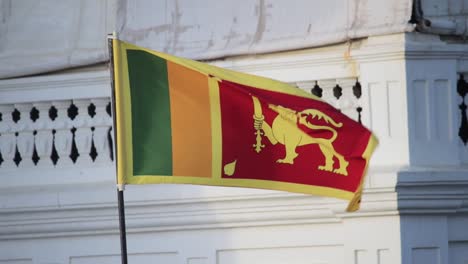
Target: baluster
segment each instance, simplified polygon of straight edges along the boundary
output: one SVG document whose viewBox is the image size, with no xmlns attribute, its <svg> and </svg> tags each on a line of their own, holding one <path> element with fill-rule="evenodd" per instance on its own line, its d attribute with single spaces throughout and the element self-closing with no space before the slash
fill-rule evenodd
<svg viewBox="0 0 468 264">
<path fill-rule="evenodd" d="M 465 101 L 465 98 L 468 93 L 468 83 L 465 81 L 463 73 L 462 75 L 461 73 L 458 81 L 457 84 L 457 91 L 458 93 L 461 98 L 461 103 L 459 104 L 459 108 L 461 112 L 461 119 L 458 134 L 464 145 L 467 145 L 468 141 L 468 126 L 467 109 L 467 105 Z"/>
<path fill-rule="evenodd" d="M 57 116 L 53 122 L 52 121 L 52 126 L 55 130 L 54 141 L 56 152 L 57 150 L 58 160 L 56 165 L 57 167 L 74 165 L 70 157 L 71 149 L 72 147 L 73 135 L 71 131 L 72 125 L 67 113 L 68 109 L 71 104 L 71 100 L 65 100 L 63 101 L 57 101 L 51 102 L 57 110 Z"/>
<path fill-rule="evenodd" d="M 109 142 L 111 150 L 110 149 L 111 160 L 114 161 L 115 159 L 116 154 L 114 134 L 114 128 L 112 125 L 109 131 L 110 142 Z"/>
<path fill-rule="evenodd" d="M 310 91 L 311 93 L 320 98 L 322 98 L 323 94 L 323 90 L 318 84 L 318 82 L 315 82 L 315 83 L 311 90 Z"/>
<path fill-rule="evenodd" d="M 0 112 L 2 115 L 2 120 L 0 123 L 0 152 L 4 161 L 0 164 L 0 168 L 16 168 L 16 165 L 13 160 L 15 155 L 16 147 L 16 143 L 15 126 L 14 122 L 12 118 L 12 114 L 14 109 L 14 105 L 0 105 Z"/>
<path fill-rule="evenodd" d="M 361 97 L 362 97 L 362 89 L 361 85 L 357 79 L 352 89 L 353 91 L 354 98 L 356 98 L 356 110 L 358 118 L 357 121 L 362 124 L 362 109 L 363 111 L 362 105 L 363 105 Z"/>
<path fill-rule="evenodd" d="M 307 92 L 308 94 L 309 92 L 310 94 L 311 90 L 315 84 L 315 81 L 302 81 L 298 82 L 292 83 L 292 85 L 297 87 L 298 88 Z"/>
<path fill-rule="evenodd" d="M 103 163 L 111 161 L 110 156 L 110 151 L 108 137 L 108 133 L 110 128 L 112 124 L 112 121 L 106 111 L 106 108 L 109 102 L 109 99 L 91 99 L 92 103 L 96 106 L 96 113 L 92 120 L 92 123 L 94 127 L 93 136 L 94 144 L 97 152 L 97 156 L 95 160 L 96 163 Z"/>
<path fill-rule="evenodd" d="M 112 125 L 108 133 L 108 138 L 110 150 L 111 160 L 114 161 L 115 159 L 115 151 L 116 153 L 114 142 L 114 125 L 112 121 Z M 112 111 L 113 110 L 111 110 L 113 106 L 111 102 L 109 102 L 106 108 L 106 111 L 110 119 L 113 120 Z"/>
<path fill-rule="evenodd" d="M 322 87 L 322 99 L 326 102 L 335 107 L 338 108 L 338 102 L 336 98 L 334 97 L 333 92 L 333 88 L 335 87 L 336 83 L 336 81 L 334 80 L 320 80 L 318 81 L 318 85 L 321 89 Z"/>
<path fill-rule="evenodd" d="M 74 100 L 73 102 L 78 109 L 78 113 L 77 117 L 73 121 L 74 127 L 76 128 L 75 135 L 75 141 L 76 145 L 79 155 L 76 164 L 84 165 L 85 164 L 90 164 L 93 162 L 90 155 L 92 138 L 92 133 L 91 128 L 89 125 L 91 119 L 88 113 L 88 107 L 91 103 L 90 100 L 83 99 L 79 100 Z"/>
<path fill-rule="evenodd" d="M 25 168 L 26 167 L 33 167 L 34 165 L 32 158 L 33 153 L 34 149 L 34 144 L 33 123 L 30 117 L 30 113 L 32 109 L 32 104 L 15 104 L 16 109 L 20 112 L 20 118 L 17 124 L 18 126 L 17 147 L 22 159 L 20 163 L 19 162 L 19 167 Z"/>
<path fill-rule="evenodd" d="M 333 91 L 333 95 L 335 103 L 334 103 L 336 107 L 337 108 L 341 110 L 340 105 L 340 98 L 342 98 L 343 92 L 343 91 L 342 87 L 337 84 L 336 83 L 332 90 Z"/>
<path fill-rule="evenodd" d="M 53 143 L 52 122 L 49 116 L 49 110 L 52 105 L 50 102 L 42 102 L 40 103 L 34 103 L 34 107 L 39 111 L 39 117 L 34 123 L 34 127 L 36 131 L 35 140 L 35 145 L 37 154 L 39 157 L 38 166 L 54 166 L 51 158 Z"/>
<path fill-rule="evenodd" d="M 338 80 L 337 81 L 337 85 L 342 88 L 342 95 L 339 99 L 338 102 L 339 101 L 338 105 L 342 112 L 344 114 L 356 121 L 358 120 L 358 116 L 355 109 L 356 109 L 357 105 L 357 99 L 353 94 L 353 88 L 352 88 L 355 82 L 355 79 L 340 79 Z"/>
</svg>

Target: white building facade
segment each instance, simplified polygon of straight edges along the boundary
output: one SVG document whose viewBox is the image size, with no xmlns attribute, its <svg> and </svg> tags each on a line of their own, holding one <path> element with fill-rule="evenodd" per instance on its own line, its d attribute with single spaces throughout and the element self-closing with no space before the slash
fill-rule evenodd
<svg viewBox="0 0 468 264">
<path fill-rule="evenodd" d="M 122 39 L 147 47 L 206 61 L 219 66 L 281 80 L 320 96 L 349 116 L 360 121 L 377 135 L 380 143 L 370 163 L 361 209 L 354 213 L 345 213 L 346 202 L 335 199 L 264 190 L 182 185 L 127 186 L 125 193 L 129 263 L 158 263 L 219 264 L 249 263 L 298 264 L 312 263 L 395 264 L 466 264 L 468 260 L 468 127 L 466 104 L 468 100 L 468 45 L 465 39 L 468 26 L 468 2 L 460 0 L 442 1 L 334 1 L 312 4 L 297 0 L 285 5 L 275 1 L 228 1 L 224 4 L 212 1 L 197 5 L 192 1 L 43 1 L 31 2 L 2 0 L 1 4 L 0 49 L 0 146 L 0 264 L 83 264 L 120 263 L 120 252 L 110 98 L 110 79 L 107 64 L 106 34 L 115 30 Z"/>
</svg>

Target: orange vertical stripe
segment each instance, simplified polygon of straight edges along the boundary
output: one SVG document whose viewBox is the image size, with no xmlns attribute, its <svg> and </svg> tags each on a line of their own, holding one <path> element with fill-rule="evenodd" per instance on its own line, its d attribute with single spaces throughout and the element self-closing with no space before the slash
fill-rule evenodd
<svg viewBox="0 0 468 264">
<path fill-rule="evenodd" d="M 211 132 L 210 107 L 209 94 L 208 77 L 200 73 L 184 67 L 173 62 L 167 61 L 170 100 L 172 139 L 173 176 L 211 177 L 212 159 Z"/>
</svg>

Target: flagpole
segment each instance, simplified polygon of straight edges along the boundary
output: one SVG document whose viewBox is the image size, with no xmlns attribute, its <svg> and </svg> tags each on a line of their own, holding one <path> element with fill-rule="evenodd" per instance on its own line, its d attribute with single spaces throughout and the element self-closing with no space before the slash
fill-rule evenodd
<svg viewBox="0 0 468 264">
<path fill-rule="evenodd" d="M 114 157 L 116 168 L 116 175 L 118 175 L 118 169 L 117 146 L 116 139 L 117 141 L 116 122 L 115 88 L 114 69 L 113 44 L 113 41 L 116 37 L 115 33 L 108 35 L 107 39 L 108 43 L 109 60 L 110 64 L 110 79 L 112 94 L 111 102 L 112 108 L 113 125 L 114 141 Z M 127 248 L 126 237 L 125 211 L 124 202 L 124 186 L 119 184 L 117 186 L 118 207 L 119 219 L 119 231 L 120 235 L 121 255 L 121 264 L 128 264 Z"/>
<path fill-rule="evenodd" d="M 126 235 L 125 217 L 124 204 L 124 193 L 123 195 L 124 190 L 119 188 L 117 189 L 118 197 L 118 201 L 119 221 L 120 236 L 121 252 L 121 263 L 123 264 L 127 264 L 128 262 L 127 252 Z"/>
</svg>

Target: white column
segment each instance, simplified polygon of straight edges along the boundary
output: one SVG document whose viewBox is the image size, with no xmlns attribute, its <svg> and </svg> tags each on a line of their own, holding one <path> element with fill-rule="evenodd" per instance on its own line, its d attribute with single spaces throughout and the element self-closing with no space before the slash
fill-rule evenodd
<svg viewBox="0 0 468 264">
<path fill-rule="evenodd" d="M 461 163 L 458 151 L 458 146 L 462 143 L 458 135 L 459 118 L 457 118 L 458 110 L 456 89 L 457 77 L 457 63 L 456 59 L 408 59 L 406 64 L 408 100 L 408 118 L 410 150 L 410 156 L 411 164 L 415 166 L 448 166 L 457 165 Z"/>
<path fill-rule="evenodd" d="M 379 143 L 371 159 L 365 186 L 370 189 L 375 188 L 389 188 L 389 190 L 394 190 L 397 184 L 398 173 L 400 169 L 409 166 L 409 151 L 406 96 L 404 58 L 390 60 L 364 60 L 359 64 L 360 72 L 359 81 L 361 85 L 361 90 L 362 94 L 358 102 L 362 109 L 361 116 L 362 124 L 367 127 L 375 134 L 379 141 Z"/>
<path fill-rule="evenodd" d="M 401 170 L 398 179 L 398 187 L 399 206 L 401 226 L 402 258 L 403 263 L 420 264 L 430 264 L 455 263 L 450 252 L 454 245 L 450 233 L 457 233 L 456 241 L 468 241 L 468 232 L 464 232 L 468 218 L 463 212 L 467 210 L 466 199 L 467 181 L 468 170 L 463 166 L 464 160 L 460 150 L 463 144 L 458 135 L 460 123 L 459 97 L 457 93 L 457 85 L 460 61 L 468 54 L 468 48 L 464 45 L 451 44 L 441 41 L 438 36 L 411 34 L 407 34 L 405 43 L 406 49 L 406 60 L 405 67 L 406 79 L 405 83 L 407 94 L 408 139 L 409 167 Z M 463 228 L 450 226 L 449 217 L 456 217 L 460 223 L 464 223 Z M 467 246 L 462 243 L 461 248 L 466 252 Z"/>
</svg>

